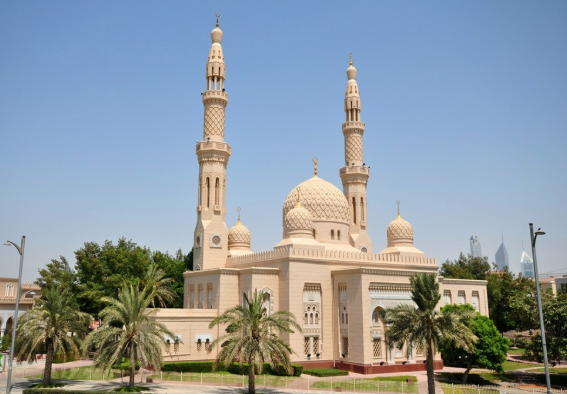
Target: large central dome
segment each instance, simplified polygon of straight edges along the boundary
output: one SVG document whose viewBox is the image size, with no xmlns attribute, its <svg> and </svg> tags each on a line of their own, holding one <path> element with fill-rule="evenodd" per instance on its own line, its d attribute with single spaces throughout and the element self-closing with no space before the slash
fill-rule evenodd
<svg viewBox="0 0 567 394">
<path fill-rule="evenodd" d="M 328 221 L 341 222 L 348 225 L 349 219 L 349 209 L 348 202 L 342 191 L 332 184 L 316 176 L 301 183 L 292 190 L 288 195 L 284 203 L 283 210 L 283 217 L 285 218 L 288 212 L 296 206 L 297 202 L 297 188 L 300 188 L 300 204 L 311 213 L 313 221 Z"/>
</svg>

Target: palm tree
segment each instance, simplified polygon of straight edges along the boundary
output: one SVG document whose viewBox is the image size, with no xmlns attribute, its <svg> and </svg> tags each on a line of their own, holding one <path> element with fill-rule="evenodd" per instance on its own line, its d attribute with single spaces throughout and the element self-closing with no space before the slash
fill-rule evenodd
<svg viewBox="0 0 567 394">
<path fill-rule="evenodd" d="M 146 309 L 153 299 L 154 292 L 145 287 L 141 292 L 137 286 L 130 285 L 123 287 L 116 298 L 105 297 L 101 300 L 109 304 L 100 314 L 103 321 L 103 325 L 88 335 L 83 345 L 85 349 L 95 343 L 97 349 L 95 355 L 94 367 L 101 367 L 105 371 L 109 371 L 113 365 L 121 362 L 124 357 L 129 360 L 129 388 L 134 387 L 135 365 L 138 360 L 144 366 L 151 365 L 160 370 L 162 363 L 162 347 L 168 351 L 166 338 L 175 336 L 166 326 L 152 319 Z"/>
<path fill-rule="evenodd" d="M 213 347 L 220 343 L 221 347 L 214 364 L 215 369 L 220 363 L 227 367 L 237 359 L 241 364 L 248 361 L 249 371 L 249 394 L 255 394 L 255 363 L 259 363 L 257 367 L 260 374 L 262 370 L 262 363 L 269 362 L 272 369 L 276 370 L 280 363 L 288 374 L 293 370 L 289 357 L 293 352 L 290 346 L 278 337 L 277 333 L 294 333 L 293 328 L 302 333 L 301 327 L 296 323 L 294 315 L 287 311 L 279 311 L 272 313 L 268 316 L 263 301 L 263 293 L 255 290 L 251 298 L 244 293 L 244 305 L 239 305 L 229 309 L 212 321 L 208 328 L 212 328 L 218 324 L 226 325 L 226 333 L 212 342 L 208 351 L 211 352 Z"/>
<path fill-rule="evenodd" d="M 168 278 L 163 270 L 156 264 L 150 264 L 145 277 L 142 282 L 143 285 L 150 290 L 153 294 L 151 302 L 152 307 L 160 306 L 165 307 L 168 303 L 172 303 L 177 296 L 170 286 L 175 281 L 171 278 Z"/>
<path fill-rule="evenodd" d="M 80 345 L 79 333 L 86 331 L 92 318 L 88 315 L 79 311 L 69 291 L 52 287 L 44 290 L 42 296 L 36 303 L 33 309 L 22 316 L 18 330 L 18 339 L 15 353 L 20 362 L 26 361 L 30 362 L 34 360 L 37 352 L 41 349 L 46 348 L 46 361 L 42 385 L 51 386 L 51 379 L 53 356 L 58 353 L 78 353 Z"/>
<path fill-rule="evenodd" d="M 392 308 L 388 308 L 384 311 L 384 315 L 387 328 L 386 337 L 389 345 L 408 343 L 412 345 L 407 347 L 408 356 L 413 346 L 419 346 L 426 351 L 426 363 L 429 394 L 435 394 L 434 377 L 434 354 L 441 342 L 451 343 L 456 347 L 472 351 L 476 337 L 468 326 L 468 322 L 474 317 L 476 312 L 468 310 L 457 310 L 442 312 L 437 309 L 437 305 L 441 297 L 436 274 L 418 273 L 409 279 L 412 287 L 411 297 L 417 307 L 409 305 L 400 305 Z"/>
</svg>

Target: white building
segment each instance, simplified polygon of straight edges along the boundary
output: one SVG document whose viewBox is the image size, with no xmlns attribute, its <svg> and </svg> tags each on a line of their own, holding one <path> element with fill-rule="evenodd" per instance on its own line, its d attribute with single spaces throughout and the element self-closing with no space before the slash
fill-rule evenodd
<svg viewBox="0 0 567 394">
<path fill-rule="evenodd" d="M 476 257 L 480 258 L 483 257 L 482 254 L 481 245 L 476 235 L 475 236 L 471 236 L 470 241 L 470 248 L 471 252 L 470 252 L 472 257 Z"/>
<path fill-rule="evenodd" d="M 523 250 L 520 260 L 520 266 L 521 274 L 525 277 L 529 278 L 533 278 L 535 277 L 533 259 L 524 251 Z"/>
</svg>

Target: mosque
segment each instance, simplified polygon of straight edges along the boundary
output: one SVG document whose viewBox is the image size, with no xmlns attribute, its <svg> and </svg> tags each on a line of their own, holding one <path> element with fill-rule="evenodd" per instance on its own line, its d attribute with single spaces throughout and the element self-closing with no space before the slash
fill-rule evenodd
<svg viewBox="0 0 567 394">
<path fill-rule="evenodd" d="M 226 223 L 226 177 L 231 148 L 225 140 L 225 111 L 229 98 L 224 88 L 226 68 L 221 42 L 223 34 L 217 23 L 211 34 L 212 43 L 206 68 L 207 89 L 201 94 L 204 107 L 204 127 L 202 140 L 197 142 L 196 153 L 199 164 L 197 218 L 193 241 L 194 271 L 185 273 L 184 308 L 153 310 L 152 315 L 175 333 L 175 338 L 168 338 L 170 354 L 164 354 L 165 360 L 203 360 L 215 358 L 218 349 L 207 352 L 212 341 L 223 334 L 221 327 L 208 328 L 210 322 L 225 310 L 243 301 L 243 294 L 257 290 L 262 292 L 268 314 L 278 310 L 292 311 L 304 333 L 285 334 L 281 337 L 293 348 L 292 361 L 308 367 L 335 367 L 361 373 L 425 370 L 425 354 L 418 346 L 412 347 L 407 358 L 406 351 L 386 346 L 384 323 L 379 314 L 381 309 L 403 303 L 413 305 L 409 279 L 415 272 L 438 273 L 438 262 L 415 247 L 413 228 L 399 213 L 387 227 L 387 247 L 376 254 L 368 232 L 367 209 L 367 188 L 370 172 L 363 159 L 363 137 L 365 126 L 361 118 L 361 99 L 356 79 L 357 71 L 351 60 L 347 72 L 347 81 L 344 101 L 345 121 L 342 125 L 345 157 L 344 166 L 339 171 L 343 190 L 317 176 L 317 160 L 314 159 L 314 176 L 298 184 L 284 199 L 282 215 L 283 239 L 271 250 L 256 253 L 251 250 L 251 233 L 240 220 L 228 230 Z M 486 281 L 445 279 L 438 276 L 442 298 L 441 304 L 470 303 L 483 315 L 488 315 Z M 438 354 L 434 366 L 439 369 L 443 363 Z"/>
</svg>

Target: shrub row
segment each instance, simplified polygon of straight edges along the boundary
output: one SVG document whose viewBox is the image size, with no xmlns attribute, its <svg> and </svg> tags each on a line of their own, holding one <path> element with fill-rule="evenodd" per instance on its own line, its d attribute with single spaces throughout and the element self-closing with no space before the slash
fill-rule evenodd
<svg viewBox="0 0 567 394">
<path fill-rule="evenodd" d="M 108 393 L 108 391 L 86 390 L 69 390 L 53 388 L 48 389 L 40 388 L 37 389 L 33 388 L 23 389 L 23 394 L 91 394 Z"/>
<path fill-rule="evenodd" d="M 303 370 L 303 373 L 314 376 L 321 377 L 344 376 L 350 375 L 348 371 L 330 368 L 314 368 L 312 369 L 307 369 Z"/>
<path fill-rule="evenodd" d="M 165 372 L 183 372 L 206 373 L 213 372 L 213 361 L 198 361 L 196 362 L 175 362 L 165 363 L 161 369 Z M 279 365 L 276 371 L 273 371 L 268 362 L 262 365 L 262 373 L 281 376 L 301 376 L 303 370 L 303 366 L 294 364 L 292 364 L 293 372 L 291 375 L 286 372 L 282 365 Z M 242 364 L 242 366 L 238 363 L 234 363 L 227 368 L 220 364 L 217 371 L 227 371 L 234 374 L 248 375 L 249 371 L 249 368 L 247 363 Z M 258 366 L 256 366 L 256 373 L 258 373 Z"/>
</svg>

